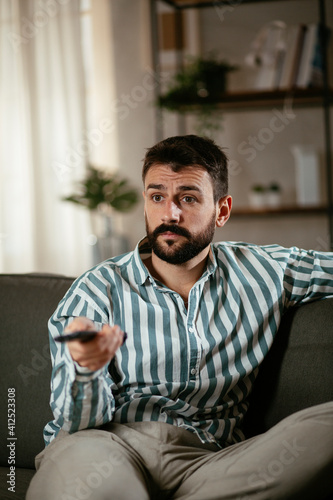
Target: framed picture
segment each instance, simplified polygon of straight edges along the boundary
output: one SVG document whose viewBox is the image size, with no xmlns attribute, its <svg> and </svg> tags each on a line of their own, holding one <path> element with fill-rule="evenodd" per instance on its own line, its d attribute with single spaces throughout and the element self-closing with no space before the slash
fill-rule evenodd
<svg viewBox="0 0 333 500">
<path fill-rule="evenodd" d="M 158 18 L 159 40 L 160 52 L 159 50 L 160 65 L 161 69 L 173 72 L 177 69 L 181 55 L 183 60 L 192 56 L 198 56 L 201 51 L 199 17 L 200 14 L 198 9 L 191 9 L 177 10 L 165 4 L 159 2 L 158 7 Z"/>
</svg>

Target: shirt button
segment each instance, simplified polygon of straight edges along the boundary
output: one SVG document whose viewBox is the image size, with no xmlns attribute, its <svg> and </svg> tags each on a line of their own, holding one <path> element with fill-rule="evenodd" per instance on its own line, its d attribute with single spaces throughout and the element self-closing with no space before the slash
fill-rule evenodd
<svg viewBox="0 0 333 500">
<path fill-rule="evenodd" d="M 194 328 L 193 327 L 189 327 L 189 329 L 188 329 L 190 333 L 193 333 L 194 332 Z"/>
<path fill-rule="evenodd" d="M 197 371 L 195 368 L 192 368 L 190 372 L 192 375 L 195 375 Z"/>
</svg>

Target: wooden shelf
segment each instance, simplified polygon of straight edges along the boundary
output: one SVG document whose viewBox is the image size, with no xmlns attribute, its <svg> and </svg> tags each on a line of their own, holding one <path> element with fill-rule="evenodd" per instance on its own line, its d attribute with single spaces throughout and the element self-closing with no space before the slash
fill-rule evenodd
<svg viewBox="0 0 333 500">
<path fill-rule="evenodd" d="M 213 0 L 215 1 L 209 0 L 162 0 L 167 4 L 177 9 L 201 8 L 214 7 L 226 4 L 226 0 Z M 242 3 L 258 3 L 263 2 L 274 1 L 276 0 L 242 0 Z"/>
<path fill-rule="evenodd" d="M 226 94 L 219 102 L 218 106 L 222 109 L 235 109 L 239 108 L 243 109 L 269 107 L 271 106 L 283 104 L 297 106 L 303 106 L 323 105 L 323 90 L 320 88 L 310 88 L 308 89 L 299 89 L 287 90 L 242 92 L 232 93 Z M 331 89 L 329 96 L 331 104 L 333 101 L 333 92 Z"/>
<path fill-rule="evenodd" d="M 246 110 L 260 108 L 268 108 L 280 105 L 292 107 L 303 106 L 301 107 L 320 106 L 324 104 L 323 88 L 309 88 L 307 89 L 278 90 L 272 91 L 259 91 L 233 92 L 221 94 L 218 99 L 200 98 L 195 102 L 181 103 L 175 111 L 189 112 L 198 110 L 201 107 L 207 105 L 213 105 L 221 110 Z M 333 104 L 333 90 L 331 89 L 329 93 L 329 102 Z"/>
<path fill-rule="evenodd" d="M 329 210 L 327 206 L 314 206 L 302 207 L 294 205 L 289 206 L 283 206 L 276 208 L 268 208 L 256 209 L 251 207 L 247 208 L 238 208 L 232 209 L 231 214 L 231 218 L 260 216 L 258 217 L 272 216 L 305 215 L 314 215 L 323 214 L 327 215 Z"/>
</svg>

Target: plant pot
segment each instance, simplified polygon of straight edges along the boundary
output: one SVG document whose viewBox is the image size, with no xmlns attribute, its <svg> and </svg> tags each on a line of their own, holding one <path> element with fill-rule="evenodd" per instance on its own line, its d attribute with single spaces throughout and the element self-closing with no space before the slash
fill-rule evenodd
<svg viewBox="0 0 333 500">
<path fill-rule="evenodd" d="M 271 191 L 273 192 L 267 192 L 265 196 L 265 199 L 267 207 L 274 208 L 278 208 L 281 204 L 281 196 L 280 192 L 275 192 Z"/>
<path fill-rule="evenodd" d="M 198 82 L 198 87 L 200 90 L 205 89 L 207 93 L 207 98 L 214 100 L 218 100 L 221 95 L 226 91 L 226 84 L 227 78 L 225 69 L 221 68 L 214 68 L 210 69 L 207 69 L 202 73 L 200 82 Z"/>
<path fill-rule="evenodd" d="M 266 200 L 265 193 L 263 192 L 250 192 L 249 195 L 249 203 L 250 207 L 256 209 L 260 209 L 264 208 L 266 204 Z"/>
</svg>

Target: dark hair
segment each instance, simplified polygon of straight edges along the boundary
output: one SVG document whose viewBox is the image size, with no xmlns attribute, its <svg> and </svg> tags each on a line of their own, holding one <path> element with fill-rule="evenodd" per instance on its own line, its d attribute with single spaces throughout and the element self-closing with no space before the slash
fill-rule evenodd
<svg viewBox="0 0 333 500">
<path fill-rule="evenodd" d="M 219 146 L 218 146 L 210 139 L 201 137 L 194 135 L 186 135 L 184 136 L 174 136 L 163 140 L 147 150 L 144 160 L 142 175 L 143 183 L 149 169 L 154 165 L 159 164 L 169 165 L 172 170 L 176 172 L 188 166 L 200 166 L 207 170 L 212 180 L 214 198 L 214 202 L 216 202 L 228 193 L 228 158 Z"/>
</svg>

